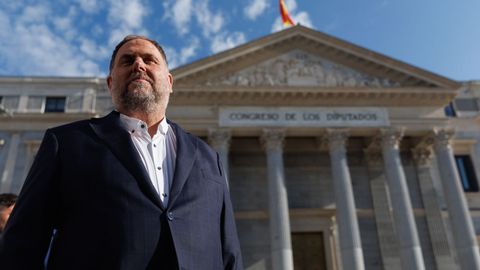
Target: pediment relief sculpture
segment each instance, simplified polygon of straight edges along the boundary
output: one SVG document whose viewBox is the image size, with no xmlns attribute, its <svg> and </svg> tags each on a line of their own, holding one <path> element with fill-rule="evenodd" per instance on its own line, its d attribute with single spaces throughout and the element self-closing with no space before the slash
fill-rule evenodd
<svg viewBox="0 0 480 270">
<path fill-rule="evenodd" d="M 309 86 L 332 87 L 392 87 L 399 86 L 399 83 L 393 81 L 388 79 L 370 76 L 349 68 L 326 60 L 321 58 L 299 50 L 293 50 L 291 52 L 240 71 L 232 73 L 207 81 L 207 85 L 257 86 Z"/>
</svg>

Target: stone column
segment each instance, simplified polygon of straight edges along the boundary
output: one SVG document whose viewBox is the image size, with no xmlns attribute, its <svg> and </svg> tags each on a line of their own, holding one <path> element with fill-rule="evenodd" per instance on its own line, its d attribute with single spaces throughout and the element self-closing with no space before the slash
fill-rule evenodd
<svg viewBox="0 0 480 270">
<path fill-rule="evenodd" d="M 383 269 L 394 270 L 401 270 L 401 264 L 397 240 L 391 212 L 391 203 L 390 201 L 382 157 L 381 148 L 379 140 L 374 139 L 364 151 L 369 174 L 370 186 L 372 194 L 372 199 L 378 236 L 381 255 L 382 257 Z"/>
<path fill-rule="evenodd" d="M 425 269 L 423 257 L 418 236 L 417 230 L 405 175 L 401 161 L 399 150 L 399 144 L 400 140 L 403 135 L 402 131 L 390 129 L 384 129 L 382 132 L 382 148 L 385 170 L 387 177 L 390 194 L 393 210 L 393 215 L 399 244 L 402 269 L 416 270 L 417 269 Z"/>
<path fill-rule="evenodd" d="M 228 184 L 229 174 L 229 150 L 230 146 L 231 134 L 230 130 L 226 129 L 209 129 L 208 139 L 209 143 L 215 151 L 219 154 L 221 162 L 223 167 L 224 173 Z"/>
<path fill-rule="evenodd" d="M 454 130 L 435 130 L 434 135 L 434 146 L 440 172 L 443 189 L 449 214 L 449 218 L 452 227 L 456 251 L 461 268 L 465 270 L 470 269 L 480 269 L 480 261 L 479 248 L 477 242 L 472 220 L 469 211 L 457 170 L 451 145 L 451 140 L 454 134 Z"/>
<path fill-rule="evenodd" d="M 347 131 L 342 129 L 329 129 L 326 139 L 328 140 L 332 171 L 332 179 L 334 188 L 336 207 L 336 213 L 338 222 L 339 232 L 340 250 L 343 268 L 350 270 L 364 269 L 364 261 L 356 210 L 355 202 L 351 183 L 351 179 L 347 161 L 346 150 L 346 143 L 348 138 Z"/>
<path fill-rule="evenodd" d="M 267 129 L 263 131 L 262 141 L 266 151 L 267 157 L 268 180 L 269 186 L 269 207 L 271 244 L 270 242 L 272 265 L 274 270 L 293 270 L 293 256 L 291 240 L 291 235 L 288 202 L 287 191 L 285 182 L 283 154 L 284 131 L 281 129 Z"/>
<path fill-rule="evenodd" d="M 8 147 L 8 151 L 6 160 L 1 179 L 0 186 L 0 193 L 9 193 L 14 192 L 12 189 L 14 179 L 13 177 L 15 166 L 17 159 L 18 150 L 20 141 L 20 133 L 17 132 L 12 134 L 9 142 L 7 142 Z"/>
<path fill-rule="evenodd" d="M 423 202 L 428 229 L 435 261 L 436 265 L 436 269 L 443 270 L 452 270 L 457 269 L 452 255 L 451 255 L 445 228 L 444 226 L 442 214 L 436 194 L 431 173 L 431 140 L 427 139 L 428 140 L 423 140 L 412 149 L 412 156 L 416 166 L 415 167 Z"/>
</svg>

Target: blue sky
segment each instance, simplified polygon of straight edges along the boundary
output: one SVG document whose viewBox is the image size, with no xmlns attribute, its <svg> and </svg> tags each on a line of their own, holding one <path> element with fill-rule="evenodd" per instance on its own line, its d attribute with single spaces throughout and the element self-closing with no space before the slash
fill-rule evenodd
<svg viewBox="0 0 480 270">
<path fill-rule="evenodd" d="M 111 51 L 116 43 L 127 34 L 144 34 L 158 40 L 166 49 L 171 67 L 180 66 L 282 29 L 277 0 L 239 0 L 235 1 L 207 0 L 53 0 L 0 0 L 0 76 L 105 76 Z M 303 25 L 449 78 L 457 80 L 480 80 L 480 22 L 479 18 L 480 1 L 474 0 L 455 1 L 451 0 L 368 0 L 364 1 L 352 0 L 284 0 L 294 21 Z"/>
</svg>

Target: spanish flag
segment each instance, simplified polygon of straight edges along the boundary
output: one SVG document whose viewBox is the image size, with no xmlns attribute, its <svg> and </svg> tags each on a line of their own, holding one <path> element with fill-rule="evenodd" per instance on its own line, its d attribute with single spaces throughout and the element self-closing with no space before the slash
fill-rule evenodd
<svg viewBox="0 0 480 270">
<path fill-rule="evenodd" d="M 294 23 L 288 12 L 288 11 L 284 2 L 284 0 L 279 0 L 280 8 L 280 12 L 282 20 L 284 26 L 293 26 L 294 24 Z"/>
</svg>

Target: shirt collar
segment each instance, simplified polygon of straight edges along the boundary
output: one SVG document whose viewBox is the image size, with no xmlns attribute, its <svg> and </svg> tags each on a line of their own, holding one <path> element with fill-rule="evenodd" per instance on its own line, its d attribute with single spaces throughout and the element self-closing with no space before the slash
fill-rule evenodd
<svg viewBox="0 0 480 270">
<path fill-rule="evenodd" d="M 147 131 L 148 126 L 145 122 L 136 118 L 130 117 L 126 115 L 120 113 L 120 121 L 124 129 L 125 129 L 130 133 L 132 133 L 142 131 Z M 160 134 L 166 135 L 168 131 L 169 127 L 169 125 L 166 120 L 165 116 L 161 121 L 158 126 L 157 133 L 162 133 Z"/>
</svg>

